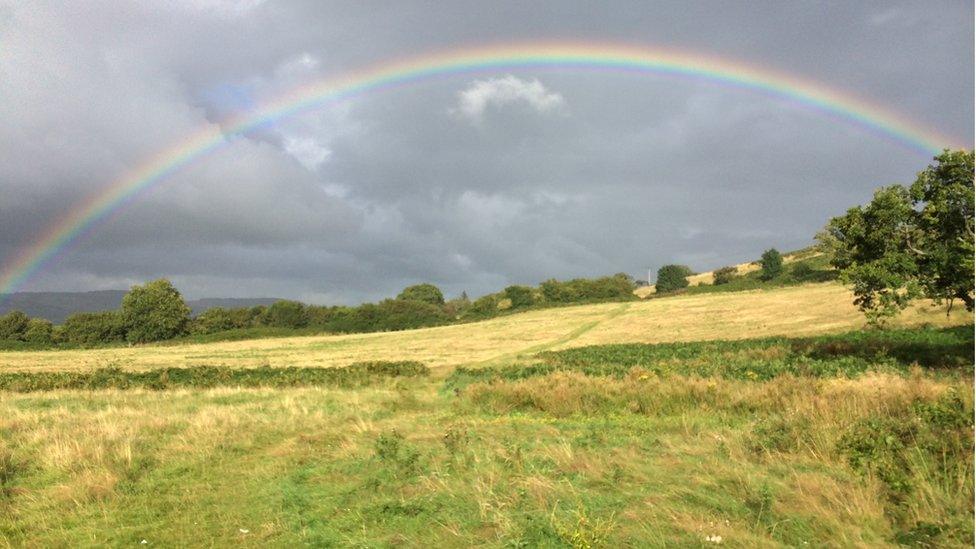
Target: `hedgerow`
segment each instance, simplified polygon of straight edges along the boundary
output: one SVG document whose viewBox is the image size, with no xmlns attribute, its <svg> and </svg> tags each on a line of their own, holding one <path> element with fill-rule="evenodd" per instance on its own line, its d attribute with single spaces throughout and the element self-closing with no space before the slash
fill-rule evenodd
<svg viewBox="0 0 976 549">
<path fill-rule="evenodd" d="M 406 378 L 428 376 L 429 370 L 425 364 L 413 361 L 387 362 L 378 361 L 357 363 L 345 367 L 325 368 L 284 367 L 236 368 L 205 366 L 182 368 L 166 368 L 141 371 L 126 370 L 112 367 L 83 372 L 22 372 L 0 373 L 0 391 L 29 392 L 59 390 L 137 389 L 162 390 L 180 388 L 247 387 L 269 387 L 274 388 L 308 386 L 326 386 L 353 387 L 365 385 L 386 378 Z"/>
</svg>

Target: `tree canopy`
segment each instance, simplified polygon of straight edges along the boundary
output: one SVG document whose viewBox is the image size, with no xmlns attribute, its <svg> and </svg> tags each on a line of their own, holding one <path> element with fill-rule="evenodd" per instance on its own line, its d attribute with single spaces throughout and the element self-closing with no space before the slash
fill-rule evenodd
<svg viewBox="0 0 976 549">
<path fill-rule="evenodd" d="M 694 273 L 688 266 L 671 264 L 672 265 L 666 265 L 660 268 L 657 273 L 656 292 L 661 293 L 665 293 L 675 291 L 687 287 L 689 284 L 686 277 Z"/>
<path fill-rule="evenodd" d="M 445 301 L 443 294 L 437 286 L 427 283 L 422 283 L 405 288 L 396 298 L 402 300 L 418 301 L 435 305 L 444 305 Z"/>
<path fill-rule="evenodd" d="M 771 280 L 781 274 L 783 270 L 783 258 L 780 252 L 774 248 L 770 248 L 763 253 L 760 260 L 761 270 L 760 278 L 767 281 Z"/>
<path fill-rule="evenodd" d="M 120 312 L 122 321 L 126 331 L 126 340 L 137 343 L 163 340 L 186 334 L 190 320 L 190 309 L 186 304 L 178 290 L 166 279 L 159 279 L 140 286 L 133 286 L 123 299 Z"/>
<path fill-rule="evenodd" d="M 872 322 L 879 323 L 903 310 L 914 298 L 925 297 L 948 304 L 949 310 L 956 299 L 963 302 L 968 310 L 973 311 L 974 273 L 974 151 L 946 151 L 934 158 L 935 162 L 920 173 L 910 187 L 895 185 L 878 189 L 869 205 L 850 208 L 846 214 L 832 219 L 818 236 L 821 246 L 830 256 L 831 264 L 840 270 L 842 280 L 853 286 L 856 303 Z"/>
</svg>

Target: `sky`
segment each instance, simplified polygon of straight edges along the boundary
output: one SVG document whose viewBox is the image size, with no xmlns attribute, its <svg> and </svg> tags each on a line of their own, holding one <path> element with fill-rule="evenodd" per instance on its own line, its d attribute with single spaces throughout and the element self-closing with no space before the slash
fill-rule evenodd
<svg viewBox="0 0 976 549">
<path fill-rule="evenodd" d="M 188 297 L 283 297 L 323 304 L 352 304 L 393 296 L 406 285 L 432 281 L 448 295 L 481 295 L 515 284 L 626 272 L 641 277 L 667 263 L 684 263 L 698 272 L 757 258 L 767 247 L 789 250 L 807 246 L 829 218 L 868 200 L 876 186 L 911 182 L 931 156 L 784 99 L 700 80 L 604 71 L 526 68 L 446 77 L 327 103 L 235 138 L 176 172 L 71 245 L 18 289 L 28 291 L 123 289 L 159 277 L 169 278 Z M 971 148 L 973 140 L 973 2 L 744 2 L 552 1 L 351 2 L 248 0 L 86 1 L 0 0 L 0 269 L 77 207 L 147 160 L 202 128 L 215 127 L 300 86 L 405 58 L 480 46 L 546 41 L 602 43 L 693 52 L 801 77 L 874 103 Z"/>
</svg>

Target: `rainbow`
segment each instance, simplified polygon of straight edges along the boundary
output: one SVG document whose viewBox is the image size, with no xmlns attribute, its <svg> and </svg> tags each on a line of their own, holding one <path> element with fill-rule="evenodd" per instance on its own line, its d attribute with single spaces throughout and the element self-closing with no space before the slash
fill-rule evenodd
<svg viewBox="0 0 976 549">
<path fill-rule="evenodd" d="M 688 78 L 761 93 L 817 111 L 843 123 L 856 126 L 929 156 L 953 144 L 953 140 L 918 125 L 878 105 L 828 87 L 791 75 L 710 56 L 673 50 L 592 43 L 529 43 L 458 50 L 406 59 L 311 83 L 284 94 L 256 109 L 224 122 L 223 128 L 210 124 L 145 161 L 109 185 L 38 235 L 34 242 L 4 262 L 0 275 L 0 294 L 11 294 L 76 242 L 121 209 L 186 165 L 204 156 L 236 136 L 325 103 L 439 78 L 530 69 L 562 69 L 592 71 L 614 71 Z"/>
</svg>

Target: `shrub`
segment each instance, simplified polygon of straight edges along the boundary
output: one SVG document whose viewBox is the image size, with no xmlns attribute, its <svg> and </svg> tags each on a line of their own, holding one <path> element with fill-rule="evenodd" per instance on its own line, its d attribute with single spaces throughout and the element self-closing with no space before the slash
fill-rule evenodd
<svg viewBox="0 0 976 549">
<path fill-rule="evenodd" d="M 816 270 L 806 262 L 798 262 L 791 267 L 790 272 L 790 277 L 797 281 L 803 281 L 808 280 L 815 276 Z"/>
<path fill-rule="evenodd" d="M 405 288 L 397 297 L 398 300 L 406 300 L 417 301 L 435 305 L 444 305 L 445 301 L 443 294 L 439 288 L 429 283 L 423 283 Z"/>
<path fill-rule="evenodd" d="M 771 280 L 781 274 L 783 270 L 783 259 L 781 254 L 775 248 L 771 248 L 763 253 L 760 260 L 761 270 L 760 279 L 767 281 Z"/>
<path fill-rule="evenodd" d="M 555 279 L 550 279 L 540 283 L 540 290 L 545 301 L 555 303 L 567 303 L 572 302 L 576 298 L 571 291 L 570 284 L 561 282 Z"/>
<path fill-rule="evenodd" d="M 204 311 L 194 318 L 191 324 L 191 333 L 209 334 L 229 330 L 234 328 L 231 322 L 231 318 L 226 309 L 219 307 L 214 307 Z"/>
<path fill-rule="evenodd" d="M 687 277 L 692 274 L 691 269 L 683 265 L 666 265 L 660 268 L 657 273 L 656 292 L 661 293 L 672 292 L 687 287 L 688 285 Z"/>
<path fill-rule="evenodd" d="M 568 303 L 628 299 L 633 298 L 633 292 L 635 284 L 632 278 L 624 274 L 619 274 L 608 277 L 603 277 L 595 279 L 575 279 L 563 282 L 552 279 L 543 282 L 540 286 L 543 299 L 547 302 L 554 303 Z"/>
<path fill-rule="evenodd" d="M 164 340 L 184 335 L 188 332 L 190 320 L 190 310 L 177 289 L 166 279 L 159 279 L 140 286 L 133 286 L 123 299 L 121 309 L 121 317 L 126 329 L 126 340 L 136 343 Z"/>
<path fill-rule="evenodd" d="M 264 324 L 271 327 L 292 328 L 292 329 L 305 327 L 308 323 L 308 316 L 304 305 L 298 301 L 280 300 L 271 305 L 266 311 L 264 315 Z"/>
<path fill-rule="evenodd" d="M 531 288 L 517 285 L 513 285 L 505 288 L 505 297 L 511 301 L 511 308 L 515 309 L 530 306 L 534 304 L 534 296 Z"/>
<path fill-rule="evenodd" d="M 349 317 L 355 314 L 356 309 L 351 307 L 343 306 L 317 306 L 311 305 L 306 307 L 306 312 L 308 319 L 308 325 L 318 327 L 324 328 L 328 330 L 334 330 L 336 325 L 345 323 Z"/>
<path fill-rule="evenodd" d="M 0 340 L 23 341 L 26 332 L 28 327 L 29 319 L 27 315 L 21 311 L 17 310 L 13 310 L 0 317 Z"/>
<path fill-rule="evenodd" d="M 388 299 L 376 304 L 368 303 L 355 308 L 337 308 L 336 313 L 324 327 L 331 331 L 350 333 L 363 332 L 392 331 L 441 325 L 447 322 L 448 318 L 442 307 L 419 301 L 394 299 Z"/>
<path fill-rule="evenodd" d="M 474 301 L 469 309 L 469 313 L 478 316 L 488 316 L 497 312 L 498 306 L 498 297 L 490 293 L 489 295 L 483 296 Z"/>
<path fill-rule="evenodd" d="M 28 323 L 24 336 L 24 340 L 30 343 L 45 345 L 53 344 L 54 340 L 53 335 L 53 326 L 51 322 L 47 320 L 39 318 L 32 318 Z"/>
<path fill-rule="evenodd" d="M 472 304 L 465 291 L 457 298 L 447 301 L 444 306 L 445 312 L 449 317 L 456 318 L 461 316 L 470 308 Z"/>
<path fill-rule="evenodd" d="M 720 285 L 729 283 L 737 276 L 738 270 L 736 266 L 728 266 L 717 269 L 713 273 L 713 283 L 716 285 Z"/>
<path fill-rule="evenodd" d="M 63 341 L 74 345 L 91 346 L 107 343 L 125 341 L 126 332 L 125 327 L 119 314 L 115 310 L 95 313 L 78 313 L 68 316 L 60 331 L 60 337 Z"/>
</svg>

